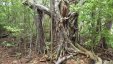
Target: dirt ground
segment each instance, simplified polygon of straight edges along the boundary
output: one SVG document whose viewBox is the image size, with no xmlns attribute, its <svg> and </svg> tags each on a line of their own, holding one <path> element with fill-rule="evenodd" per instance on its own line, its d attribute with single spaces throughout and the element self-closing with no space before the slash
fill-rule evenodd
<svg viewBox="0 0 113 64">
<path fill-rule="evenodd" d="M 5 46 L 0 46 L 0 64 L 54 64 L 54 62 L 50 63 L 51 62 L 47 60 L 47 55 L 39 55 L 32 51 L 32 52 L 31 56 L 27 56 L 30 54 L 24 55 L 23 55 L 17 51 L 17 49 L 16 48 L 18 47 L 15 47 L 9 46 L 11 47 Z M 13 38 L 0 38 L 0 42 L 4 42 L 5 41 L 9 42 L 13 42 L 16 40 Z M 65 64 L 77 64 L 77 61 L 73 60 L 74 59 L 70 59 L 66 61 Z M 86 64 L 87 63 L 86 60 L 88 61 L 88 59 L 85 59 L 87 58 L 81 56 L 80 64 Z"/>
<path fill-rule="evenodd" d="M 29 56 L 25 56 L 20 54 L 16 51 L 15 51 L 14 47 L 6 47 L 0 46 L 0 64 L 55 64 L 52 62 L 53 63 L 49 63 L 51 62 L 46 59 L 48 58 L 47 55 L 41 55 L 35 54 L 35 51 L 33 54 L 33 51 L 30 57 Z M 74 57 L 73 59 L 68 59 L 70 60 L 64 61 L 66 62 L 62 64 L 78 64 L 79 61 L 79 64 L 91 64 L 90 61 L 91 63 L 91 59 L 90 59 L 85 56 L 79 55 L 75 61 Z"/>
<path fill-rule="evenodd" d="M 47 60 L 47 55 L 39 55 L 34 52 L 32 52 L 31 56 L 25 55 L 23 55 L 17 51 L 16 47 L 10 47 L 0 46 L 0 64 L 55 64 L 53 63 L 49 63 L 51 62 Z M 79 59 L 77 60 L 71 59 L 68 60 L 64 63 L 67 64 L 78 64 L 78 61 L 79 60 L 79 64 L 91 64 L 89 63 L 91 60 L 85 56 L 82 56 L 82 55 L 78 57 Z M 103 59 L 108 57 L 108 60 L 113 58 L 113 55 L 108 55 L 108 52 L 109 53 L 113 54 L 113 52 L 110 52 L 109 50 L 105 52 L 105 50 L 102 56 L 102 54 L 99 55 L 103 57 Z M 12 39 L 5 38 L 4 39 L 0 39 L 0 42 L 5 41 L 14 41 L 14 39 L 10 38 Z M 106 52 L 107 54 L 105 54 Z M 106 56 L 103 56 L 104 55 Z"/>
<path fill-rule="evenodd" d="M 0 64 L 49 64 L 46 62 L 40 62 L 40 57 L 39 59 L 38 55 L 35 55 L 30 58 L 29 59 L 27 55 L 26 57 L 24 56 L 19 57 L 21 56 L 18 55 L 13 53 L 15 52 L 12 52 L 13 48 L 9 48 L 1 46 L 0 47 Z M 16 55 L 17 55 L 17 56 L 16 57 Z"/>
<path fill-rule="evenodd" d="M 16 48 L 17 47 L 12 47 L 0 46 L 0 64 L 50 64 L 45 60 L 44 62 L 40 62 L 40 59 L 43 59 L 43 56 L 42 56 L 32 53 L 30 57 L 26 55 L 20 55 L 22 54 L 18 52 Z M 0 38 L 0 42 L 4 42 L 5 41 L 10 42 L 14 42 L 14 39 L 12 38 Z M 39 56 L 40 56 L 40 57 L 39 58 Z"/>
<path fill-rule="evenodd" d="M 34 53 L 33 52 L 30 58 L 28 57 L 30 56 L 23 56 L 16 53 L 16 51 L 14 51 L 14 47 L 8 47 L 0 46 L 0 64 L 53 64 L 55 63 L 50 63 L 50 61 L 47 61 L 47 59 L 46 55 L 38 55 Z M 89 60 L 88 58 L 85 58 L 85 56 L 80 56 L 82 57 L 78 59 L 80 59 L 79 62 L 81 64 L 87 64 Z M 74 59 L 70 59 L 66 61 L 65 64 L 78 64 L 77 61 L 73 60 Z"/>
</svg>

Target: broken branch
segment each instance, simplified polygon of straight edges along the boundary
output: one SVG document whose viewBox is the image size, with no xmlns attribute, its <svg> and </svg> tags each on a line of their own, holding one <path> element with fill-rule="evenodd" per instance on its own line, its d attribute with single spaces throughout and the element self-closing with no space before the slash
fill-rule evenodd
<svg viewBox="0 0 113 64">
<path fill-rule="evenodd" d="M 39 4 L 35 4 L 32 2 L 30 2 L 26 0 L 26 1 L 23 2 L 22 4 L 23 4 L 30 7 L 32 10 L 34 6 L 35 7 L 37 8 L 37 9 L 42 11 L 46 14 L 50 16 L 51 16 L 51 14 L 50 9 L 44 6 Z"/>
</svg>

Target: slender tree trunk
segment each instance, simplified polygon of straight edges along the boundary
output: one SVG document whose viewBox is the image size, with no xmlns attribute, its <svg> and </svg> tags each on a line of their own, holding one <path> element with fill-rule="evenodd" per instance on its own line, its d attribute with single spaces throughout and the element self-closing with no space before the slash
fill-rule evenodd
<svg viewBox="0 0 113 64">
<path fill-rule="evenodd" d="M 39 40 L 38 40 L 40 44 L 40 48 L 42 52 L 44 52 L 45 46 L 45 40 L 43 28 L 42 24 L 43 12 L 40 10 L 38 10 L 39 16 L 38 15 L 39 23 L 37 21 L 38 27 L 38 29 L 37 27 L 39 34 L 38 32 L 39 36 Z"/>
<path fill-rule="evenodd" d="M 38 46 L 38 52 L 40 53 L 44 53 L 45 45 L 45 41 L 44 32 L 42 24 L 43 16 L 43 11 L 42 11 L 38 9 L 35 9 L 38 11 L 34 11 L 38 13 L 36 14 L 35 15 L 35 19 L 36 23 L 35 21 L 36 25 L 36 28 L 38 33 L 37 34 L 37 44 L 36 49 Z"/>
<path fill-rule="evenodd" d="M 31 5 L 30 7 L 34 10 L 35 17 L 34 15 L 34 17 L 35 21 L 34 19 L 35 22 L 37 34 L 36 43 L 36 50 L 35 48 L 36 52 L 38 49 L 38 53 L 44 53 L 45 51 L 45 41 L 44 32 L 42 24 L 43 18 L 43 13 L 45 12 L 39 9 L 35 6 Z M 33 0 L 33 3 L 31 4 L 37 4 L 36 1 L 37 0 Z M 26 4 L 30 5 L 30 3 L 27 3 L 30 1 L 26 1 Z"/>
<path fill-rule="evenodd" d="M 55 13 L 56 15 L 55 8 L 55 0 L 51 0 L 50 4 L 51 12 L 51 35 L 52 47 L 54 47 L 55 46 L 57 41 L 57 38 L 56 35 L 57 37 L 56 33 L 57 35 L 56 28 L 56 20 Z"/>
</svg>

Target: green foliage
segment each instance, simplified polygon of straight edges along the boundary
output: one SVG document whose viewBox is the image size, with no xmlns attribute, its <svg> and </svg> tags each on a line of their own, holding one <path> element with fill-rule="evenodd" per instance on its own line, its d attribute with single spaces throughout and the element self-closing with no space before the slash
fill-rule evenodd
<svg viewBox="0 0 113 64">
<path fill-rule="evenodd" d="M 2 35 L 1 31 L 3 31 L 3 35 L 5 31 L 6 33 L 7 31 L 6 35 L 8 32 L 8 38 L 10 38 L 15 37 L 17 41 L 18 40 L 21 38 L 25 39 L 24 40 L 24 42 L 27 42 L 33 38 L 31 37 L 34 37 L 33 40 L 34 43 L 36 38 L 37 32 L 36 27 L 34 21 L 35 21 L 34 19 L 34 15 L 35 15 L 33 10 L 28 7 L 29 6 L 25 6 L 22 4 L 22 0 L 0 0 L 0 35 L 2 38 L 1 34 Z M 49 41 L 50 41 L 50 20 L 48 16 L 45 16 L 44 22 L 43 23 L 45 35 L 46 39 L 44 40 Z M 12 46 L 14 45 L 13 42 L 9 42 L 5 41 L 0 43 L 2 44 L 0 45 L 8 46 Z M 44 5 L 49 7 L 49 0 L 42 0 L 44 1 L 39 0 L 41 1 L 37 3 L 42 3 Z"/>
<path fill-rule="evenodd" d="M 99 41 L 100 41 L 101 37 L 105 37 L 106 39 L 106 41 L 108 45 L 109 46 L 113 47 L 113 34 L 111 30 L 113 30 L 113 28 L 110 30 L 106 29 L 106 28 L 105 24 L 108 23 L 108 22 L 113 20 L 113 1 L 111 0 L 86 0 L 84 4 L 79 3 L 75 5 L 75 4 L 70 5 L 70 10 L 76 12 L 80 13 L 79 14 L 78 24 L 79 28 L 80 35 L 84 37 L 85 39 L 84 43 L 88 46 L 91 47 L 96 46 L 94 45 L 98 45 Z M 6 31 L 11 32 L 13 36 L 20 37 L 26 37 L 28 38 L 32 35 L 36 35 L 36 29 L 34 21 L 34 12 L 28 7 L 23 6 L 21 1 L 23 0 L 0 0 L 0 31 Z M 46 38 L 46 41 L 50 41 L 50 22 L 48 17 L 46 16 L 44 17 L 47 17 L 43 20 L 46 22 L 43 22 L 44 30 Z M 49 7 L 49 0 L 43 0 L 41 1 L 39 2 Z M 97 31 L 97 27 L 98 29 L 100 31 Z M 88 36 L 86 37 L 83 36 Z M 101 24 L 98 24 L 99 23 Z M 6 42 L 5 43 L 6 45 Z M 8 45 L 9 47 L 9 44 Z"/>
<path fill-rule="evenodd" d="M 71 7 L 70 10 L 73 11 L 78 12 L 79 14 L 79 22 L 78 20 L 79 24 L 79 31 L 81 35 L 81 36 L 86 35 L 89 37 L 86 39 L 89 39 L 85 41 L 85 44 L 91 47 L 92 47 L 98 44 L 101 38 L 101 37 L 105 37 L 106 39 L 106 44 L 107 42 L 108 46 L 112 46 L 113 48 L 113 33 L 110 32 L 112 31 L 104 28 L 106 28 L 105 23 L 109 23 L 108 22 L 113 20 L 113 1 L 111 0 L 86 0 L 84 4 L 81 5 L 81 3 L 79 3 L 76 5 L 73 4 L 69 7 Z M 97 31 L 97 29 L 98 27 L 100 31 Z M 97 24 L 97 23 L 102 23 L 98 25 Z"/>
<path fill-rule="evenodd" d="M 0 41 L 0 45 L 5 46 L 12 47 L 10 46 L 14 46 L 17 45 L 13 42 L 10 42 L 5 41 L 1 42 Z"/>
<path fill-rule="evenodd" d="M 22 0 L 2 0 L 0 4 L 0 18 L 1 16 L 0 21 L 0 25 L 2 25 L 3 29 L 6 29 L 6 31 L 13 33 L 11 34 L 17 37 L 21 34 L 25 32 L 27 33 L 25 34 L 30 33 L 36 33 L 35 28 L 33 21 L 33 15 L 34 15 L 32 10 L 27 7 L 23 6 L 22 2 L 20 1 Z M 31 32 L 32 31 L 34 32 Z"/>
</svg>

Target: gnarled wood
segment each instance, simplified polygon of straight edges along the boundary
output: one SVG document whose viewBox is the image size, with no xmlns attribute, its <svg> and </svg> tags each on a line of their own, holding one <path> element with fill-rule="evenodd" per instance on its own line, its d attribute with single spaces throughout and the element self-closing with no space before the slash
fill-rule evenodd
<svg viewBox="0 0 113 64">
<path fill-rule="evenodd" d="M 35 4 L 32 2 L 26 0 L 26 1 L 23 2 L 24 5 L 29 6 L 31 7 L 29 8 L 33 9 L 33 7 L 35 7 L 40 10 L 44 12 L 46 14 L 50 16 L 51 16 L 51 14 L 50 9 L 44 6 L 39 4 Z"/>
</svg>

